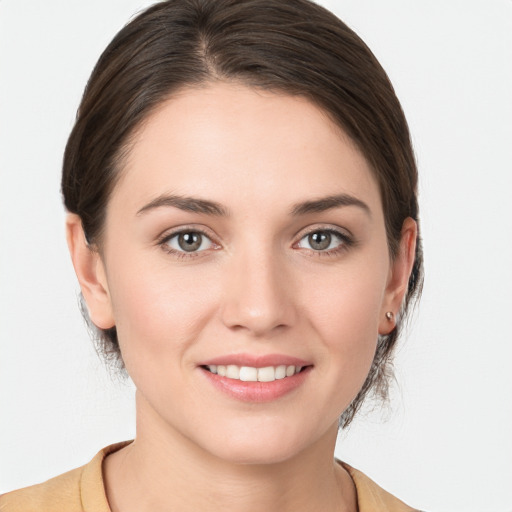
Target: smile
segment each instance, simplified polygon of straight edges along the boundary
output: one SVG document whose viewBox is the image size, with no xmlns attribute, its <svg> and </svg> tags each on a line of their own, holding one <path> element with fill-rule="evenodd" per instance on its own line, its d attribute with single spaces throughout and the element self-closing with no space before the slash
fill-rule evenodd
<svg viewBox="0 0 512 512">
<path fill-rule="evenodd" d="M 231 379 L 246 382 L 271 382 L 293 376 L 301 372 L 303 368 L 302 366 L 286 365 L 270 366 L 259 368 L 247 366 L 240 366 L 232 365 L 207 365 L 203 367 L 214 374 Z"/>
<path fill-rule="evenodd" d="M 314 367 L 313 361 L 300 358 L 285 354 L 272 354 L 258 355 L 246 353 L 220 355 L 214 358 L 200 362 L 198 366 L 207 382 L 223 394 L 240 401 L 254 403 L 265 403 L 279 399 L 297 390 L 303 386 L 304 382 L 309 381 Z"/>
</svg>

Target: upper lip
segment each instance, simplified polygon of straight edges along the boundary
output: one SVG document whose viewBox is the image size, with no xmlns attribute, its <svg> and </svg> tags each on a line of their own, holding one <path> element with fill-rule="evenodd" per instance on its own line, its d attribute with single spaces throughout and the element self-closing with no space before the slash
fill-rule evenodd
<svg viewBox="0 0 512 512">
<path fill-rule="evenodd" d="M 199 366 L 220 365 L 231 365 L 261 368 L 272 366 L 290 365 L 299 366 L 310 366 L 312 363 L 303 359 L 292 356 L 280 354 L 252 355 L 254 354 L 228 354 L 203 361 Z"/>
</svg>

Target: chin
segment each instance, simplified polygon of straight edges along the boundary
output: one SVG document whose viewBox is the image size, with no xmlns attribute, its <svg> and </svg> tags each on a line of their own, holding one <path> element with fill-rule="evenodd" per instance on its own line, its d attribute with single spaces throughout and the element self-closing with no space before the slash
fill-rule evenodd
<svg viewBox="0 0 512 512">
<path fill-rule="evenodd" d="M 265 465 L 281 463 L 294 458 L 306 451 L 309 446 L 318 442 L 322 435 L 316 436 L 306 431 L 298 431 L 290 426 L 278 428 L 274 425 L 274 428 L 259 428 L 246 425 L 246 429 L 240 432 L 239 428 L 235 433 L 232 429 L 226 429 L 223 434 L 213 446 L 210 440 L 209 447 L 205 447 L 211 454 L 224 461 L 236 464 L 255 465 Z"/>
<path fill-rule="evenodd" d="M 249 446 L 243 445 L 234 445 L 225 446 L 220 450 L 216 450 L 217 457 L 225 461 L 233 464 L 252 465 L 268 465 L 282 463 L 295 457 L 301 451 L 295 447 L 286 447 L 270 445 L 261 446 L 259 443 L 253 443 Z"/>
</svg>

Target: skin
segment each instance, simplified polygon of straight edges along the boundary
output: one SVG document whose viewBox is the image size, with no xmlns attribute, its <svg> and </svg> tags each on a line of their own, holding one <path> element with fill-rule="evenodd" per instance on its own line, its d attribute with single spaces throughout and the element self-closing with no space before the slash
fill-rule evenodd
<svg viewBox="0 0 512 512">
<path fill-rule="evenodd" d="M 384 314 L 399 311 L 413 262 L 416 225 L 412 219 L 405 220 L 398 257 L 390 259 L 378 186 L 366 160 L 346 135 L 318 108 L 305 99 L 256 90 L 237 84 L 218 83 L 182 91 L 161 105 L 138 130 L 108 205 L 105 228 L 99 252 L 86 246 L 79 217 L 70 214 L 67 223 L 68 244 L 92 321 L 101 329 L 116 325 L 124 362 L 136 386 L 137 434 L 135 442 L 105 459 L 104 469 L 107 495 L 113 511 L 178 510 L 294 511 L 301 510 L 357 510 L 354 485 L 345 470 L 333 461 L 338 418 L 361 388 L 373 360 L 378 333 L 387 334 L 395 325 Z M 238 400 L 212 386 L 200 364 L 215 357 L 241 353 L 254 355 L 281 354 L 306 360 L 311 368 L 301 385 L 277 399 L 261 403 Z M 200 198 L 220 204 L 227 215 L 213 215 L 170 206 L 146 207 L 163 195 Z M 294 205 L 342 193 L 365 203 L 291 215 Z M 202 231 L 207 235 L 199 252 L 182 253 L 176 238 L 168 239 L 179 230 Z M 328 250 L 315 250 L 307 234 L 331 229 L 338 231 Z"/>
</svg>

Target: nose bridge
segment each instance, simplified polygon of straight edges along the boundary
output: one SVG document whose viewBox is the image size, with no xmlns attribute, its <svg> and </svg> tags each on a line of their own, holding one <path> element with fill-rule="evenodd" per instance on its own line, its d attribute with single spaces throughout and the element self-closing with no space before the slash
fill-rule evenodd
<svg viewBox="0 0 512 512">
<path fill-rule="evenodd" d="M 222 314 L 225 325 L 231 328 L 245 329 L 255 336 L 267 335 L 277 328 L 291 325 L 295 318 L 294 309 L 287 281 L 287 274 L 283 258 L 271 246 L 268 240 L 266 244 L 253 244 L 245 246 L 231 255 L 229 267 L 226 271 L 226 277 L 223 309 Z"/>
</svg>

